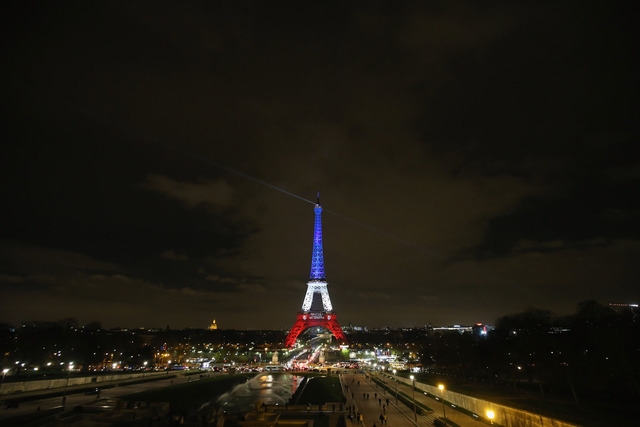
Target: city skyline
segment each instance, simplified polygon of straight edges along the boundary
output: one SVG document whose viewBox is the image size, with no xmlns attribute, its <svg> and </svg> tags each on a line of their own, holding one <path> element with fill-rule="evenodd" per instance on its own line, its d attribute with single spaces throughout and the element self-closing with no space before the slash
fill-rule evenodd
<svg viewBox="0 0 640 427">
<path fill-rule="evenodd" d="M 638 303 L 640 239 L 638 190 L 640 163 L 632 151 L 638 136 L 636 92 L 638 69 L 630 10 L 572 2 L 552 6 L 534 2 L 474 5 L 409 2 L 393 6 L 374 2 L 289 8 L 250 2 L 240 5 L 207 4 L 148 6 L 133 4 L 5 6 L 4 137 L 0 186 L 5 214 L 0 237 L 0 322 L 76 318 L 83 324 L 99 319 L 105 327 L 206 327 L 215 317 L 224 329 L 288 329 L 303 299 L 312 258 L 313 204 L 319 190 L 323 207 L 324 252 L 329 293 L 341 323 L 373 327 L 493 323 L 497 317 L 535 307 L 561 315 L 574 312 L 580 301 Z"/>
</svg>

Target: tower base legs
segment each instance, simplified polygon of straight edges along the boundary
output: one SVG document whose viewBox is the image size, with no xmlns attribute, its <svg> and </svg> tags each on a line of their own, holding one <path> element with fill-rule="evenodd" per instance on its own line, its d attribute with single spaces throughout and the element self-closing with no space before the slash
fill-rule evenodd
<svg viewBox="0 0 640 427">
<path fill-rule="evenodd" d="M 335 313 L 315 313 L 304 312 L 297 315 L 297 319 L 285 340 L 285 347 L 289 348 L 293 347 L 300 333 L 311 327 L 318 326 L 326 328 L 332 333 L 337 340 L 346 342 L 347 340 L 345 335 L 337 321 Z"/>
</svg>

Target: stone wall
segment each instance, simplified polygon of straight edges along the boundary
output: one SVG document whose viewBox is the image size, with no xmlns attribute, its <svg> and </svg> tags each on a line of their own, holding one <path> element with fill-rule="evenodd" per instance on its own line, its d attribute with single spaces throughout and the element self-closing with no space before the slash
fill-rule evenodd
<svg viewBox="0 0 640 427">
<path fill-rule="evenodd" d="M 473 413 L 486 420 L 486 412 L 490 410 L 495 413 L 494 424 L 501 426 L 534 427 L 575 427 L 575 425 L 552 418 L 526 411 L 498 404 L 485 400 L 476 398 L 451 391 L 444 390 L 444 400 Z M 441 392 L 438 388 L 424 383 L 416 382 L 416 389 L 424 391 L 436 396 L 440 396 Z M 401 382 L 411 385 L 411 380 L 397 376 L 396 378 Z"/>
<path fill-rule="evenodd" d="M 26 392 L 51 389 L 58 389 L 67 386 L 69 387 L 81 385 L 96 385 L 96 387 L 103 383 L 112 381 L 132 379 L 161 375 L 166 375 L 166 372 L 151 372 L 149 373 L 137 373 L 110 375 L 90 376 L 80 377 L 60 378 L 48 380 L 39 380 L 3 383 L 0 389 L 0 395 L 4 395 L 22 392 Z"/>
</svg>

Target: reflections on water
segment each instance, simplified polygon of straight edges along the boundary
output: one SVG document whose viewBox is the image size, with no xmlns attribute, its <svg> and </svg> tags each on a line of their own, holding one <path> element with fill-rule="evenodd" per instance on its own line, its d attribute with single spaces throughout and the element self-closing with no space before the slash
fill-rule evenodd
<svg viewBox="0 0 640 427">
<path fill-rule="evenodd" d="M 286 373 L 268 373 L 264 372 L 252 378 L 243 384 L 234 387 L 231 391 L 224 394 L 218 398 L 217 403 L 226 413 L 244 413 L 255 409 L 257 404 L 263 403 L 267 405 L 285 405 L 297 388 L 303 377 Z"/>
</svg>

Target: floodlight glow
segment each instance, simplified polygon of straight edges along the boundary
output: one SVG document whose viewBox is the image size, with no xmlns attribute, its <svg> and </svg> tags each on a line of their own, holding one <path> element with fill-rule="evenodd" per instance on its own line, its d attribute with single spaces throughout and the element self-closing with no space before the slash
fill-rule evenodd
<svg viewBox="0 0 640 427">
<path fill-rule="evenodd" d="M 318 201 L 314 209 L 315 215 L 314 240 L 311 272 L 310 279 L 313 280 L 325 280 L 325 276 L 323 255 L 322 232 L 322 227 L 321 216 L 322 208 Z"/>
<path fill-rule="evenodd" d="M 486 413 L 487 417 L 491 420 L 493 420 L 495 416 L 495 413 L 493 411 L 489 410 L 487 410 Z"/>
</svg>

